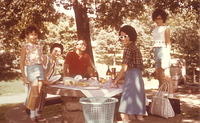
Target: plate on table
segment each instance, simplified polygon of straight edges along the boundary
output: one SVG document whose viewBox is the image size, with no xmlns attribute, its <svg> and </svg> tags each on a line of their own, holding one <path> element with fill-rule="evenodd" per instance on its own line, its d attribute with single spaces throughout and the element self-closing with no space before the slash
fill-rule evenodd
<svg viewBox="0 0 200 123">
<path fill-rule="evenodd" d="M 87 87 L 83 87 L 83 89 L 90 90 L 96 90 L 100 89 L 100 87 L 94 86 L 89 86 Z"/>
</svg>

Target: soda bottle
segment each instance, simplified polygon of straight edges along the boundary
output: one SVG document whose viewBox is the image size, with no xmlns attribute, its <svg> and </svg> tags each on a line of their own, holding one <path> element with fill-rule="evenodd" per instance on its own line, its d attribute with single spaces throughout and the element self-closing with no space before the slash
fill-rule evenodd
<svg viewBox="0 0 200 123">
<path fill-rule="evenodd" d="M 116 76 L 116 68 L 112 68 L 111 71 L 111 79 L 114 80 Z"/>
<path fill-rule="evenodd" d="M 111 77 L 111 72 L 108 64 L 108 68 L 106 72 L 106 78 L 108 81 Z"/>
</svg>

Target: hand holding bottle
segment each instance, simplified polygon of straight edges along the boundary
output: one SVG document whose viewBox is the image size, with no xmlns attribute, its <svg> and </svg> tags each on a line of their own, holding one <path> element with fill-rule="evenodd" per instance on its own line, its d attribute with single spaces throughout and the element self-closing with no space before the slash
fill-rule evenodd
<svg viewBox="0 0 200 123">
<path fill-rule="evenodd" d="M 118 88 L 119 87 L 117 81 L 116 80 L 112 80 L 111 84 L 111 88 Z"/>
</svg>

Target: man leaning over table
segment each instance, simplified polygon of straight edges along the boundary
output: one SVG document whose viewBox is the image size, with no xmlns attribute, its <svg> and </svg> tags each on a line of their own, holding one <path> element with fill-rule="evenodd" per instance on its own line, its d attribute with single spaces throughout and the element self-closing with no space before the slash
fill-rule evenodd
<svg viewBox="0 0 200 123">
<path fill-rule="evenodd" d="M 77 76 L 75 75 L 80 75 L 84 78 L 89 78 L 95 76 L 96 71 L 93 63 L 90 56 L 85 52 L 87 47 L 87 46 L 86 42 L 82 40 L 78 40 L 76 43 L 75 48 L 74 50 L 68 52 L 65 58 L 64 65 L 64 76 L 73 77 Z"/>
</svg>

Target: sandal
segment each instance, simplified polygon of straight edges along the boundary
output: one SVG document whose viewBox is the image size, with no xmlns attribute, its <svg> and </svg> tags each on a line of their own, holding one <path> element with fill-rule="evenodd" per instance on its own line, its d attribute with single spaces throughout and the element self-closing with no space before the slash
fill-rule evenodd
<svg viewBox="0 0 200 123">
<path fill-rule="evenodd" d="M 141 115 L 137 116 L 136 115 L 137 120 L 141 121 L 145 121 L 144 120 L 143 116 L 139 116 Z"/>
</svg>

